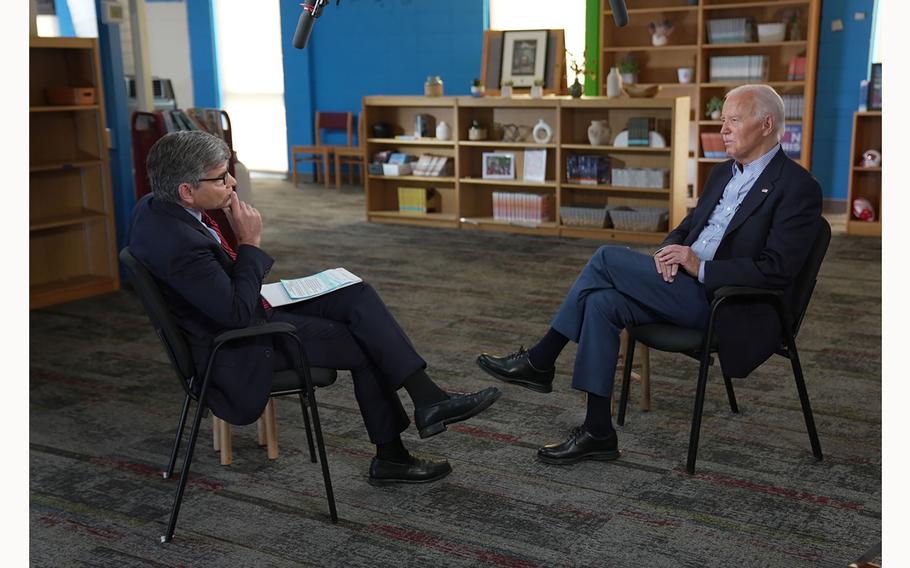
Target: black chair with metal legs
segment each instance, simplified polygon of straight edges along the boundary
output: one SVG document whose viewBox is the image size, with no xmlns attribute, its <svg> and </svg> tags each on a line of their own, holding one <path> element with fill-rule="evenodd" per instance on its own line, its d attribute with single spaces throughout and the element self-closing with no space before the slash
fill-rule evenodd
<svg viewBox="0 0 910 568">
<path fill-rule="evenodd" d="M 295 327 L 289 323 L 276 322 L 228 331 L 213 339 L 213 349 L 200 385 L 189 348 L 184 336 L 170 312 L 154 278 L 126 247 L 121 251 L 119 256 L 168 356 L 186 394 L 177 428 L 173 450 L 163 477 L 172 477 L 191 401 L 196 400 L 196 408 L 180 477 L 166 532 L 161 538 L 162 543 L 172 540 L 189 472 L 201 421 L 207 410 L 205 398 L 209 387 L 212 364 L 221 348 L 229 342 L 262 335 L 275 335 L 289 338 L 288 344 L 297 346 L 296 369 L 275 373 L 270 397 L 298 394 L 307 436 L 310 458 L 315 464 L 317 448 L 321 467 L 331 521 L 337 523 L 338 518 L 315 396 L 314 387 L 328 386 L 335 382 L 337 375 L 335 370 L 309 367 Z M 307 405 L 312 413 L 312 432 L 309 412 Z"/>
<path fill-rule="evenodd" d="M 727 300 L 741 298 L 768 302 L 774 306 L 780 319 L 783 335 L 780 348 L 775 352 L 790 360 L 813 454 L 818 461 L 823 458 L 795 341 L 816 283 L 819 270 L 827 250 L 831 235 L 830 224 L 822 218 L 808 258 L 794 283 L 791 310 L 785 308 L 782 299 L 784 291 L 735 286 L 722 287 L 716 291 L 710 309 L 709 321 L 705 330 L 687 328 L 666 324 L 651 324 L 628 327 L 629 341 L 626 353 L 617 423 L 623 426 L 629 394 L 630 374 L 637 340 L 654 349 L 684 354 L 700 361 L 699 373 L 696 390 L 686 468 L 689 474 L 694 473 L 709 365 L 713 364 L 712 354 L 717 352 L 717 339 L 714 335 L 715 317 Z M 723 377 L 730 408 L 734 414 L 739 412 L 730 377 Z"/>
</svg>

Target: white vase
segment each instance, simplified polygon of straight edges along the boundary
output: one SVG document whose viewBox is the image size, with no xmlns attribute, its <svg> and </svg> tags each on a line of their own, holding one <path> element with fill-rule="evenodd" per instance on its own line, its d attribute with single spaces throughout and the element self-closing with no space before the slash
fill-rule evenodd
<svg viewBox="0 0 910 568">
<path fill-rule="evenodd" d="M 621 90 L 621 83 L 620 74 L 617 67 L 612 67 L 607 77 L 607 98 L 614 98 L 620 96 Z"/>
<path fill-rule="evenodd" d="M 471 88 L 471 92 L 472 96 L 476 97 L 480 97 L 484 95 L 484 90 L 485 90 L 484 86 L 480 85 L 472 85 Z"/>
<path fill-rule="evenodd" d="M 510 86 L 502 86 L 501 89 L 501 97 L 506 98 L 510 98 L 512 95 L 512 86 L 508 85 Z"/>
<path fill-rule="evenodd" d="M 596 146 L 607 145 L 610 140 L 610 128 L 606 120 L 592 120 L 587 130 L 587 132 L 590 144 Z"/>
<path fill-rule="evenodd" d="M 637 81 L 637 76 L 632 73 L 621 73 L 622 85 L 629 84 L 635 84 Z"/>
<path fill-rule="evenodd" d="M 652 34 L 652 45 L 658 47 L 667 45 L 668 41 L 667 36 L 663 35 Z"/>
<path fill-rule="evenodd" d="M 721 117 L 721 111 L 719 110 L 715 110 L 711 112 L 710 118 L 713 120 L 719 120 Z"/>
<path fill-rule="evenodd" d="M 553 133 L 551 125 L 549 125 L 541 118 L 534 127 L 532 131 L 532 135 L 535 142 L 539 144 L 547 144 L 552 138 Z"/>
<path fill-rule="evenodd" d="M 451 139 L 451 129 L 449 125 L 444 121 L 440 121 L 436 127 L 436 136 L 437 140 L 441 140 L 445 141 Z"/>
<path fill-rule="evenodd" d="M 543 87 L 539 85 L 533 85 L 530 90 L 530 94 L 531 98 L 542 98 L 543 94 Z"/>
</svg>

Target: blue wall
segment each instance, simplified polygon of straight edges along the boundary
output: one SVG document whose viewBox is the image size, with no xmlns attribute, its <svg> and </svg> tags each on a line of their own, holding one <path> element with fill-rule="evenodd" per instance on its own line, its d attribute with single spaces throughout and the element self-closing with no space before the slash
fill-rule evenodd
<svg viewBox="0 0 910 568">
<path fill-rule="evenodd" d="M 471 80 L 480 75 L 485 0 L 343 0 L 340 6 L 331 1 L 315 22 L 309 42 L 304 50 L 293 49 L 292 40 L 301 9 L 298 2 L 281 2 L 281 27 L 284 62 L 288 146 L 313 143 L 313 117 L 315 111 L 347 111 L 359 113 L 364 95 L 422 95 L 424 81 L 428 75 L 441 75 L 445 95 L 466 95 L 470 93 Z"/>
<path fill-rule="evenodd" d="M 186 107 L 192 106 L 210 108 L 221 108 L 220 81 L 218 73 L 217 56 L 217 45 L 214 30 L 214 9 L 212 0 L 186 0 L 187 8 L 187 22 L 189 34 L 191 68 L 192 72 L 194 100 L 192 105 L 182 105 Z"/>
<path fill-rule="evenodd" d="M 872 32 L 874 0 L 824 0 L 822 7 L 815 112 L 815 124 L 813 136 L 812 171 L 821 184 L 826 198 L 846 200 L 848 192 L 848 175 L 852 160 L 850 155 L 853 113 L 857 110 L 859 99 L 859 82 L 868 77 L 869 52 Z M 835 19 L 842 19 L 845 28 L 838 32 L 831 32 L 831 22 Z M 865 12 L 866 16 L 864 20 L 857 21 L 853 19 L 854 12 Z"/>
</svg>

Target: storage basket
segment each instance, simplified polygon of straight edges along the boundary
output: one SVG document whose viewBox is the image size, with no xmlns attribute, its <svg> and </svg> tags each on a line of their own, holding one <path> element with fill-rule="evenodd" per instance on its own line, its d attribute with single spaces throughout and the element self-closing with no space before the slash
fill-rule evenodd
<svg viewBox="0 0 910 568">
<path fill-rule="evenodd" d="M 609 210 L 610 216 L 613 226 L 616 230 L 647 232 L 658 232 L 667 230 L 669 210 L 665 208 L 653 207 L 640 207 L 634 208 L 620 207 Z"/>
<path fill-rule="evenodd" d="M 610 228 L 612 225 L 608 212 L 616 206 L 595 207 L 591 206 L 560 206 L 560 215 L 563 225 L 573 227 L 604 228 Z"/>
<path fill-rule="evenodd" d="M 91 87 L 47 87 L 45 93 L 49 105 L 91 105 L 95 104 L 95 88 Z"/>
<path fill-rule="evenodd" d="M 757 25 L 758 37 L 758 42 L 761 43 L 782 42 L 785 38 L 785 27 L 784 23 L 763 23 Z"/>
</svg>

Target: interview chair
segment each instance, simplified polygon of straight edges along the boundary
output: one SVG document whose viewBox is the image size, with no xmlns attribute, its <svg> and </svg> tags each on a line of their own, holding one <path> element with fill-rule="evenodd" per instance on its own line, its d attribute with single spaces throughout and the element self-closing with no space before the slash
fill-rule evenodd
<svg viewBox="0 0 910 568">
<path fill-rule="evenodd" d="M 331 520 L 337 524 L 337 512 L 314 390 L 315 386 L 327 386 L 334 383 L 337 375 L 335 370 L 308 367 L 306 357 L 294 326 L 283 322 L 273 322 L 225 332 L 214 338 L 212 352 L 202 377 L 197 376 L 191 353 L 185 337 L 175 321 L 153 276 L 132 254 L 129 247 L 124 247 L 119 256 L 163 346 L 185 393 L 185 397 L 169 462 L 162 476 L 167 479 L 173 475 L 191 400 L 196 400 L 196 409 L 188 441 L 182 469 L 165 535 L 161 536 L 161 542 L 170 542 L 173 537 L 202 418 L 207 411 L 206 398 L 210 382 L 210 371 L 220 349 L 230 342 L 263 335 L 283 336 L 289 338 L 288 344 L 296 345 L 299 356 L 296 369 L 274 373 L 270 397 L 298 394 L 305 427 L 311 461 L 315 464 L 317 448 Z M 308 407 L 312 414 L 312 433 Z"/>
<path fill-rule="evenodd" d="M 302 163 L 312 163 L 314 167 L 314 182 L 318 182 L 320 169 L 322 167 L 324 187 L 329 188 L 330 166 L 330 160 L 333 156 L 334 147 L 323 143 L 323 131 L 342 131 L 346 132 L 347 146 L 351 148 L 353 140 L 353 117 L 351 112 L 316 112 L 314 119 L 314 144 L 308 145 L 292 145 L 291 150 L 292 172 L 292 180 L 295 188 L 298 184 L 298 165 Z"/>
<path fill-rule="evenodd" d="M 349 137 L 347 146 L 332 146 L 332 153 L 334 157 L 335 181 L 336 188 L 340 187 L 342 176 L 342 167 L 347 166 L 349 183 L 353 186 L 355 177 L 355 168 L 361 184 L 363 184 L 366 171 L 366 162 L 364 152 L 364 132 L 362 121 L 358 120 L 358 146 L 353 146 L 350 137 Z"/>
<path fill-rule="evenodd" d="M 694 474 L 709 366 L 713 364 L 712 354 L 716 353 L 718 343 L 714 331 L 716 315 L 728 300 L 745 299 L 768 302 L 775 308 L 781 323 L 782 331 L 781 345 L 775 353 L 790 360 L 813 455 L 818 461 L 823 458 L 795 341 L 814 289 L 819 271 L 830 241 L 831 231 L 828 221 L 822 218 L 808 256 L 793 285 L 792 303 L 788 312 L 782 300 L 785 291 L 737 286 L 720 287 L 715 293 L 710 308 L 709 320 L 705 329 L 694 329 L 660 323 L 628 327 L 628 347 L 625 354 L 621 393 L 617 423 L 623 426 L 629 394 L 630 374 L 637 341 L 654 349 L 685 354 L 700 362 L 691 427 L 686 469 L 689 474 Z M 723 375 L 730 410 L 734 413 L 739 412 L 730 376 Z"/>
</svg>

